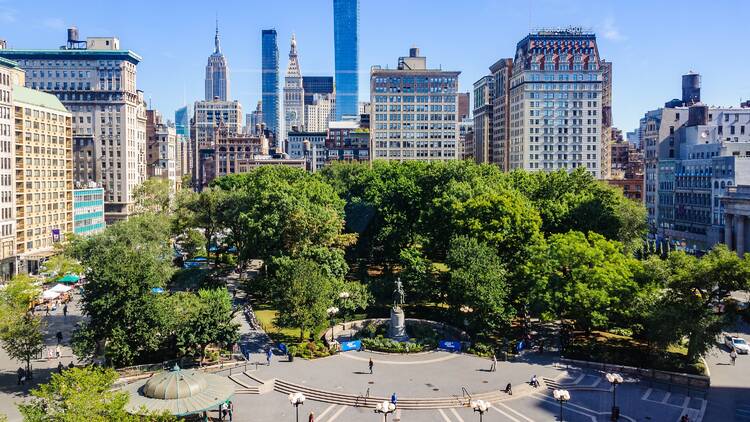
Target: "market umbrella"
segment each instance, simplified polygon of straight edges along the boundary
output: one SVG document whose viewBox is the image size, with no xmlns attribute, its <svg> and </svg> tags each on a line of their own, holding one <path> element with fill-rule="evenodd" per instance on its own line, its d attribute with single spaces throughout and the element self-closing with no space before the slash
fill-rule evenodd
<svg viewBox="0 0 750 422">
<path fill-rule="evenodd" d="M 62 277 L 57 281 L 60 283 L 73 284 L 77 283 L 80 279 L 80 277 L 76 275 L 72 274 L 66 274 L 66 275 Z"/>
<path fill-rule="evenodd" d="M 176 416 L 184 416 L 194 414 L 213 409 L 217 409 L 220 404 L 230 399 L 234 393 L 234 385 L 228 378 L 193 370 L 183 370 L 176 366 L 171 370 L 157 373 L 146 379 L 138 381 L 123 387 L 123 391 L 129 393 L 130 397 L 125 409 L 132 414 L 138 414 L 143 411 L 160 413 L 165 411 Z"/>
<path fill-rule="evenodd" d="M 48 290 L 59 293 L 65 293 L 73 289 L 74 288 L 61 284 L 57 284 L 52 288 Z"/>
<path fill-rule="evenodd" d="M 59 297 L 61 293 L 50 290 L 47 290 L 42 293 L 42 298 L 46 300 L 53 300 Z"/>
</svg>

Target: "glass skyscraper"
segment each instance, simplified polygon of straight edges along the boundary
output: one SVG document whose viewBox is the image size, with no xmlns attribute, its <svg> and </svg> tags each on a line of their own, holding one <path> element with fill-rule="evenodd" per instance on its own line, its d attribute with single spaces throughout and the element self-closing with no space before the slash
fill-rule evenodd
<svg viewBox="0 0 750 422">
<path fill-rule="evenodd" d="M 359 57 L 358 53 L 359 11 L 359 0 L 333 0 L 334 14 L 335 71 L 336 109 L 336 119 L 341 120 L 342 116 L 354 116 L 358 114 L 358 98 L 359 76 L 358 71 Z"/>
<path fill-rule="evenodd" d="M 277 44 L 277 33 L 275 29 L 262 30 L 262 101 L 263 119 L 268 129 L 278 136 L 279 122 L 279 56 Z"/>
<path fill-rule="evenodd" d="M 187 139 L 189 138 L 189 127 L 190 129 L 189 120 L 189 115 L 188 106 L 183 107 L 178 109 L 175 113 L 175 127 L 177 135 L 181 135 Z"/>
</svg>

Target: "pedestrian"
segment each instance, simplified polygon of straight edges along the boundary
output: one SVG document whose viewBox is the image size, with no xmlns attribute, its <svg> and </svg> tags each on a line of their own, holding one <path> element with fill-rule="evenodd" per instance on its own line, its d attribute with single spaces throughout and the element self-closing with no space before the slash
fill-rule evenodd
<svg viewBox="0 0 750 422">
<path fill-rule="evenodd" d="M 230 399 L 228 402 L 228 406 L 229 420 L 231 422 L 233 421 L 233 413 L 234 409 L 233 407 L 233 403 Z"/>
<path fill-rule="evenodd" d="M 681 419 L 680 417 L 680 422 L 689 422 L 689 418 L 687 414 L 683 415 L 682 415 Z"/>
<path fill-rule="evenodd" d="M 63 311 L 64 319 L 66 319 L 68 311 L 68 307 L 66 302 L 63 307 Z"/>
<path fill-rule="evenodd" d="M 490 372 L 494 372 L 496 371 L 497 359 L 495 354 L 493 353 L 492 357 L 492 361 L 491 365 Z"/>
<path fill-rule="evenodd" d="M 368 364 L 369 368 L 370 375 L 371 374 L 373 374 L 373 361 L 371 357 Z"/>
<path fill-rule="evenodd" d="M 73 362 L 71 361 L 68 365 L 68 369 L 72 369 L 76 367 L 75 366 Z"/>
<path fill-rule="evenodd" d="M 391 402 L 395 407 L 397 404 L 397 397 L 395 392 L 394 392 L 391 397 Z"/>
<path fill-rule="evenodd" d="M 227 407 L 226 402 L 224 402 L 220 404 L 219 409 L 219 417 L 222 422 L 227 414 Z"/>
<path fill-rule="evenodd" d="M 58 360 L 61 356 L 61 349 L 59 343 L 55 348 L 55 355 Z"/>
<path fill-rule="evenodd" d="M 310 412 L 308 418 L 308 422 L 314 422 L 315 418 L 314 417 L 314 413 L 312 412 Z"/>
<path fill-rule="evenodd" d="M 45 312 L 45 316 L 49 316 L 50 312 L 50 305 L 48 302 L 46 305 Z"/>
<path fill-rule="evenodd" d="M 506 385 L 504 392 L 509 395 L 513 395 L 512 390 L 512 386 L 510 382 Z"/>
<path fill-rule="evenodd" d="M 58 331 L 56 334 L 57 343 L 58 345 L 62 343 L 63 337 L 63 335 L 61 331 Z"/>
<path fill-rule="evenodd" d="M 737 356 L 736 350 L 733 348 L 730 353 L 731 363 L 734 367 Z"/>
<path fill-rule="evenodd" d="M 18 385 L 24 385 L 26 378 L 26 372 L 23 367 L 19 367 L 17 371 L 18 379 Z"/>
<path fill-rule="evenodd" d="M 538 388 L 539 387 L 539 383 L 536 375 L 533 375 L 531 379 L 530 383 L 534 388 Z"/>
<path fill-rule="evenodd" d="M 270 366 L 271 362 L 272 353 L 271 348 L 268 348 L 266 352 L 267 361 L 267 365 Z"/>
<path fill-rule="evenodd" d="M 65 367 L 64 366 L 62 363 L 63 362 L 59 362 L 57 367 L 58 373 L 62 373 Z"/>
</svg>

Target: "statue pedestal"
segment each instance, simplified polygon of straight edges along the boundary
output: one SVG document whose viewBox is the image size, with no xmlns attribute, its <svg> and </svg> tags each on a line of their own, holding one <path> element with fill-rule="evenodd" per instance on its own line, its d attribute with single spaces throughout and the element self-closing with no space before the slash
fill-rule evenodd
<svg viewBox="0 0 750 422">
<path fill-rule="evenodd" d="M 400 307 L 396 306 L 391 309 L 389 330 L 388 334 L 391 339 L 398 341 L 407 341 L 409 337 L 406 333 L 405 324 L 405 316 L 404 312 Z"/>
</svg>

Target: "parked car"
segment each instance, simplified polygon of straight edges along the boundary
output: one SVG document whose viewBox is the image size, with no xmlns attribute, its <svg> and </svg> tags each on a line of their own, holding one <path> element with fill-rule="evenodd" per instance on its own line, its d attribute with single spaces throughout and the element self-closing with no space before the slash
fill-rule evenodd
<svg viewBox="0 0 750 422">
<path fill-rule="evenodd" d="M 734 337 L 726 334 L 724 341 L 725 345 L 731 349 L 735 349 L 738 354 L 748 354 L 750 351 L 750 347 L 747 342 L 743 339 L 738 337 Z"/>
</svg>

